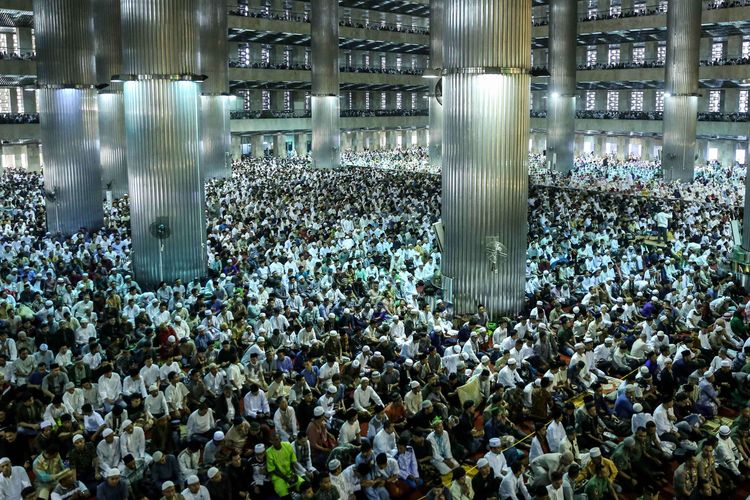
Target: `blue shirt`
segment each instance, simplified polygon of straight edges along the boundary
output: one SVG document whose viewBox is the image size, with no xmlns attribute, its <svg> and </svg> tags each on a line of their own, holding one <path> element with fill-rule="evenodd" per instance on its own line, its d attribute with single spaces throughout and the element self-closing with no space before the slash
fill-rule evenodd
<svg viewBox="0 0 750 500">
<path fill-rule="evenodd" d="M 630 419 L 634 413 L 633 406 L 632 402 L 629 399 L 626 394 L 623 393 L 617 397 L 614 410 L 618 418 L 625 419 Z"/>
</svg>

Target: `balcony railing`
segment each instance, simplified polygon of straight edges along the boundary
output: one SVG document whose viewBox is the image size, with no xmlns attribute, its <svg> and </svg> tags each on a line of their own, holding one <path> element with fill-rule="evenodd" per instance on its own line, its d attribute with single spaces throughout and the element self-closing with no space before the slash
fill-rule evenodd
<svg viewBox="0 0 750 500">
<path fill-rule="evenodd" d="M 663 111 L 616 111 L 594 110 L 578 110 L 576 113 L 576 119 L 628 120 L 641 120 L 658 121 L 663 120 Z M 700 112 L 698 115 L 698 121 L 705 122 L 746 122 L 750 121 L 750 113 L 746 113 L 736 112 L 732 113 L 714 112 Z M 530 111 L 531 118 L 546 118 L 548 114 L 546 110 Z"/>
<path fill-rule="evenodd" d="M 424 73 L 424 68 L 413 68 L 404 65 L 400 67 L 396 66 L 377 67 L 373 66 L 341 66 L 339 71 L 350 73 L 387 74 L 398 75 L 405 75 L 420 76 Z M 229 67 L 234 68 L 265 69 L 288 70 L 300 70 L 309 71 L 312 67 L 308 64 L 276 63 L 257 61 L 243 61 L 236 59 L 229 59 Z"/>
<path fill-rule="evenodd" d="M 231 113 L 231 119 L 278 119 L 307 118 L 311 117 L 311 111 L 280 111 L 266 110 L 262 111 L 254 110 L 247 110 L 243 111 L 236 111 Z M 340 111 L 340 116 L 344 118 L 369 117 L 397 117 L 420 116 L 428 116 L 428 109 L 404 110 L 367 110 L 363 109 L 359 110 L 353 109 Z"/>
<path fill-rule="evenodd" d="M 577 65 L 577 70 L 581 71 L 600 70 L 642 69 L 657 68 L 662 68 L 666 65 L 663 59 L 645 59 L 641 61 L 635 61 L 612 63 L 603 63 L 581 64 Z M 744 56 L 728 57 L 699 61 L 699 66 L 703 67 L 720 66 L 745 65 L 750 64 L 750 57 Z M 537 66 L 531 69 L 532 76 L 549 76 L 549 70 L 547 66 Z"/>
<path fill-rule="evenodd" d="M 667 3 L 661 5 L 637 6 L 627 9 L 611 9 L 600 11 L 592 11 L 579 12 L 579 21 L 583 22 L 614 19 L 619 19 L 664 14 L 667 10 Z M 750 6 L 750 0 L 706 0 L 704 3 L 704 10 L 713 10 L 727 8 L 732 8 Z M 532 26 L 547 26 L 549 23 L 549 16 L 535 16 L 532 20 Z"/>
</svg>

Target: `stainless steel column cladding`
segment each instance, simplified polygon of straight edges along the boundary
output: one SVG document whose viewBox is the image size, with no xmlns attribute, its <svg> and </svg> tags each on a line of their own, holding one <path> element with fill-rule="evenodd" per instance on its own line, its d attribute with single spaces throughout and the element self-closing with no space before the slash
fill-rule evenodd
<svg viewBox="0 0 750 500">
<path fill-rule="evenodd" d="M 701 19 L 702 0 L 670 0 L 668 5 L 667 20 L 667 45 L 664 106 L 662 165 L 664 179 L 670 181 L 692 181 L 694 176 L 697 124 L 699 58 L 700 51 Z"/>
<path fill-rule="evenodd" d="M 200 166 L 200 84 L 196 81 L 198 44 L 198 0 L 122 0 L 123 52 L 124 73 L 131 76 L 124 84 L 126 136 L 134 271 L 139 282 L 152 286 L 163 280 L 170 281 L 180 278 L 186 281 L 204 275 L 206 271 L 204 189 Z"/>
<path fill-rule="evenodd" d="M 494 318 L 501 313 L 514 313 L 520 311 L 524 300 L 527 235 L 529 112 L 531 55 L 531 0 L 447 0 L 445 12 L 445 54 L 444 101 L 445 109 L 442 188 L 442 207 L 446 241 L 443 262 L 444 275 L 452 285 L 454 307 L 458 313 L 475 311 L 478 303 L 483 303 Z"/>
<path fill-rule="evenodd" d="M 339 81 L 339 63 L 338 59 L 339 49 L 339 33 L 338 0 L 311 0 L 311 23 L 312 37 L 311 41 L 312 71 L 311 115 L 312 127 L 312 165 L 317 168 L 335 168 L 340 166 Z"/>
<path fill-rule="evenodd" d="M 110 85 L 99 92 L 98 98 L 99 118 L 99 152 L 102 171 L 102 182 L 104 190 L 111 190 L 114 198 L 119 198 L 127 194 L 128 188 L 127 165 L 125 149 L 124 105 L 121 82 L 112 82 L 112 76 L 122 74 L 122 52 L 120 0 L 98 0 L 94 5 L 94 17 L 96 52 L 96 80 L 99 85 Z"/>
<path fill-rule="evenodd" d="M 227 62 L 228 46 L 228 23 L 226 2 L 214 0 L 200 0 L 200 36 L 199 72 L 208 77 L 202 87 L 202 110 L 203 122 L 201 148 L 202 152 L 202 167 L 204 178 L 221 178 L 231 176 L 231 162 L 229 157 L 231 146 L 229 112 L 228 66 Z"/>
<path fill-rule="evenodd" d="M 552 168 L 560 172 L 567 173 L 572 169 L 574 161 L 576 94 L 576 51 L 577 29 L 577 0 L 550 0 L 549 57 L 550 79 L 548 101 L 547 158 Z"/>
<path fill-rule="evenodd" d="M 96 231 L 103 226 L 103 198 L 101 188 L 101 168 L 99 159 L 96 90 L 94 30 L 91 0 L 71 2 L 64 0 L 34 0 L 35 26 L 39 90 L 38 94 L 41 128 L 40 135 L 44 148 L 45 167 L 44 172 L 48 230 L 52 233 L 72 234 L 82 227 Z"/>
<path fill-rule="evenodd" d="M 442 85 L 443 53 L 444 9 L 444 0 L 430 0 L 430 70 L 429 75 L 431 79 L 429 83 L 430 87 L 429 104 L 429 152 L 430 162 L 433 167 L 441 168 L 442 162 L 443 134 L 443 119 Z"/>
</svg>

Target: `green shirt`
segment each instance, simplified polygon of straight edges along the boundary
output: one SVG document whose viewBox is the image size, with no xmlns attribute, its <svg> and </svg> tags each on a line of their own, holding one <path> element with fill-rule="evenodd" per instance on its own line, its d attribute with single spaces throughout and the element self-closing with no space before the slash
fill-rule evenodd
<svg viewBox="0 0 750 500">
<path fill-rule="evenodd" d="M 595 476 L 589 480 L 586 486 L 584 491 L 590 500 L 596 500 L 604 498 L 608 494 L 609 490 L 609 482 L 607 478 L 602 477 L 598 476 Z"/>
<path fill-rule="evenodd" d="M 280 450 L 272 446 L 266 450 L 267 460 L 267 471 L 270 475 L 274 470 L 285 476 L 291 475 L 293 471 L 293 463 L 296 462 L 296 456 L 293 448 L 291 444 L 287 442 L 282 442 Z"/>
<path fill-rule="evenodd" d="M 629 452 L 625 449 L 625 445 L 621 442 L 614 451 L 612 456 L 612 460 L 620 471 L 629 472 L 631 469 L 631 457 Z"/>
</svg>

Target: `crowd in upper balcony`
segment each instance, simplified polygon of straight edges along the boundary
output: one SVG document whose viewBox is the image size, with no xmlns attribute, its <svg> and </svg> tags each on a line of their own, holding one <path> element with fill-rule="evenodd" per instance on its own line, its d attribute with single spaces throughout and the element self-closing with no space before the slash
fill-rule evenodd
<svg viewBox="0 0 750 500">
<path fill-rule="evenodd" d="M 13 51 L 15 52 L 0 51 L 0 60 L 32 60 L 36 59 L 36 53 L 33 51 Z"/>
<path fill-rule="evenodd" d="M 619 120 L 663 120 L 663 111 L 637 111 L 627 110 L 623 111 L 605 110 L 576 110 L 576 119 L 596 119 Z M 731 112 L 727 113 L 723 112 L 699 112 L 697 115 L 699 121 L 724 122 L 746 122 L 750 121 L 750 113 Z M 529 115 L 533 118 L 546 118 L 548 114 L 547 110 L 532 110 Z"/>
<path fill-rule="evenodd" d="M 379 66 L 355 66 L 344 65 L 340 67 L 340 72 L 400 75 L 409 75 L 418 76 L 423 74 L 424 68 L 414 68 L 404 65 L 400 67 L 389 66 L 385 67 Z M 234 68 L 265 69 L 288 70 L 296 70 L 311 71 L 311 64 L 299 63 L 283 62 L 279 63 L 258 61 L 250 62 L 246 62 L 236 59 L 229 59 L 229 67 Z"/>
<path fill-rule="evenodd" d="M 39 123 L 39 113 L 2 113 L 0 116 L 0 124 L 28 124 Z"/>
<path fill-rule="evenodd" d="M 250 8 L 245 5 L 239 5 L 229 10 L 231 15 L 246 17 L 284 21 L 289 21 L 310 23 L 310 14 L 308 10 L 302 13 L 296 13 L 287 9 L 278 11 L 263 7 L 259 8 Z M 368 19 L 356 19 L 348 17 L 339 21 L 339 25 L 344 27 L 359 28 L 371 30 L 425 35 L 429 34 L 429 28 L 421 26 L 398 23 L 393 23 L 382 21 L 375 21 Z"/>
</svg>

